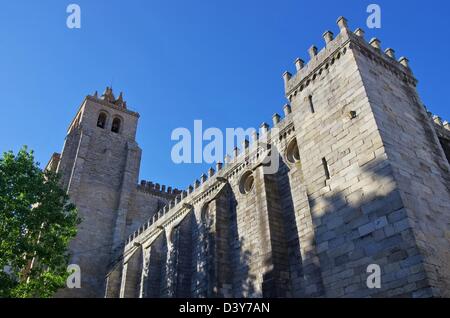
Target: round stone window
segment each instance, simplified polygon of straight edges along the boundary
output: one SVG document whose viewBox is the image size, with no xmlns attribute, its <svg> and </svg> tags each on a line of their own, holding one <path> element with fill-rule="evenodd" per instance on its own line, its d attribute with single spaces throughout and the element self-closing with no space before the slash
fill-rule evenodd
<svg viewBox="0 0 450 318">
<path fill-rule="evenodd" d="M 254 186 L 254 177 L 252 172 L 251 171 L 247 171 L 241 178 L 239 185 L 240 189 L 240 192 L 243 194 L 247 194 L 251 192 Z"/>
<path fill-rule="evenodd" d="M 286 155 L 287 161 L 294 164 L 300 161 L 300 156 L 298 147 L 296 139 L 293 139 L 289 144 L 286 151 Z"/>
</svg>

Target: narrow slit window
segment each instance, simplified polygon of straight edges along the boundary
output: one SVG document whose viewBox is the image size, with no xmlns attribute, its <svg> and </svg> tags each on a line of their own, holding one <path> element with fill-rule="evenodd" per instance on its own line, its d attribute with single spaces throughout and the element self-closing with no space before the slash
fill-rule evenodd
<svg viewBox="0 0 450 318">
<path fill-rule="evenodd" d="M 313 96 L 311 95 L 309 95 L 308 98 L 311 112 L 314 113 L 315 113 L 315 110 L 313 100 Z"/>
<path fill-rule="evenodd" d="M 329 180 L 330 178 L 330 173 L 328 164 L 326 158 L 322 158 L 322 162 L 325 174 L 326 180 Z"/>
</svg>

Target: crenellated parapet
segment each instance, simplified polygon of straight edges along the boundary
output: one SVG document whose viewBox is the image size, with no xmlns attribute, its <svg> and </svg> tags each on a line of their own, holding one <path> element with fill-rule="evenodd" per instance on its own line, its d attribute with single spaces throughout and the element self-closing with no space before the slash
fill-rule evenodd
<svg viewBox="0 0 450 318">
<path fill-rule="evenodd" d="M 439 116 L 435 115 L 428 111 L 428 115 L 433 122 L 437 133 L 439 137 L 442 137 L 447 139 L 450 140 L 450 124 L 448 121 L 444 120 Z"/>
<path fill-rule="evenodd" d="M 308 49 L 309 61 L 305 63 L 304 59 L 298 58 L 294 61 L 296 72 L 294 75 L 287 71 L 283 75 L 285 86 L 285 94 L 289 101 L 296 95 L 315 81 L 321 78 L 322 73 L 335 63 L 351 49 L 358 50 L 364 55 L 379 63 L 396 75 L 402 80 L 407 82 L 414 86 L 418 83 L 414 77 L 409 67 L 409 61 L 405 56 L 397 60 L 393 49 L 389 48 L 383 51 L 381 47 L 381 41 L 375 37 L 368 42 L 364 39 L 364 32 L 360 27 L 353 32 L 350 32 L 347 21 L 344 17 L 340 17 L 337 21 L 339 28 L 339 33 L 335 38 L 332 31 L 326 31 L 323 35 L 325 46 L 319 51 L 315 44 Z"/>
<path fill-rule="evenodd" d="M 176 188 L 174 188 L 170 186 L 163 185 L 158 183 L 154 183 L 150 181 L 142 180 L 138 186 L 137 187 L 138 191 L 139 191 L 155 195 L 164 197 L 165 198 L 170 199 L 181 193 L 182 191 Z"/>
<path fill-rule="evenodd" d="M 124 244 L 124 257 L 135 247 L 145 243 L 148 239 L 166 228 L 172 228 L 174 223 L 179 223 L 187 213 L 191 211 L 194 204 L 209 197 L 213 197 L 221 188 L 227 182 L 220 178 L 212 178 L 207 181 L 208 185 L 205 190 L 202 186 L 202 191 L 198 191 L 190 190 L 190 193 L 183 191 L 179 194 L 165 206 L 156 213 L 136 231 L 130 235 Z"/>
</svg>

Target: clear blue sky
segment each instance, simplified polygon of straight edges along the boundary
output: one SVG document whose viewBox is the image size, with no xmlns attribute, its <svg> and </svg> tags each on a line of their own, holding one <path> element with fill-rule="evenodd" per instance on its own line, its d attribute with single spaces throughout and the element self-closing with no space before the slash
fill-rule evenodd
<svg viewBox="0 0 450 318">
<path fill-rule="evenodd" d="M 0 82 L 1 100 L 0 151 L 16 150 L 25 144 L 35 151 L 37 158 L 44 166 L 52 153 L 61 151 L 67 127 L 85 95 L 113 84 L 115 91 L 123 90 L 129 107 L 141 113 L 137 139 L 143 151 L 141 178 L 184 188 L 208 168 L 204 165 L 174 165 L 170 158 L 172 130 L 177 127 L 192 128 L 194 119 L 202 119 L 206 127 L 257 127 L 263 121 L 271 122 L 271 114 L 281 111 L 284 103 L 282 73 L 286 70 L 294 71 L 293 61 L 299 56 L 307 60 L 307 49 L 313 44 L 323 47 L 322 33 L 329 28 L 337 34 L 336 18 L 341 15 L 347 16 L 351 29 L 362 27 L 366 29 L 368 38 L 376 36 L 381 39 L 383 47 L 393 47 L 398 54 L 410 57 L 412 69 L 419 80 L 419 91 L 424 102 L 433 111 L 450 120 L 450 64 L 449 53 L 450 5 L 447 0 L 419 1 L 388 1 L 322 0 L 318 1 L 204 0 L 134 0 L 124 1 L 102 0 L 41 1 L 3 0 L 0 5 Z M 365 24 L 367 5 L 374 2 L 382 6 L 382 29 L 368 31 Z M 71 3 L 80 4 L 82 12 L 82 29 L 72 31 L 66 27 L 66 6 Z"/>
</svg>

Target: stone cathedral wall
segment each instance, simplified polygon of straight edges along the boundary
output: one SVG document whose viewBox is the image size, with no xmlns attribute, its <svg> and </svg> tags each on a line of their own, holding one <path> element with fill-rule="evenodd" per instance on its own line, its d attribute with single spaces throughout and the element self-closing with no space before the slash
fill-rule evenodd
<svg viewBox="0 0 450 318">
<path fill-rule="evenodd" d="M 335 37 L 331 31 L 324 32 L 325 47 L 319 51 L 314 45 L 309 49 L 310 61 L 296 60 L 296 75 L 287 72 L 283 75 L 289 104 L 284 107 L 284 118 L 274 114 L 272 130 L 264 123 L 257 135 L 230 159 L 210 170 L 185 191 L 176 194 L 167 204 L 145 221 L 139 216 L 133 217 L 133 226 L 144 221 L 125 241 L 123 253 L 112 262 L 107 277 L 106 297 L 293 297 L 448 296 L 450 288 L 449 262 L 450 186 L 449 182 L 450 126 L 438 117 L 427 114 L 416 93 L 416 81 L 405 58 L 396 59 L 392 48 L 383 52 L 378 38 L 366 43 L 363 30 L 350 31 L 344 17 L 338 20 L 339 34 Z M 369 289 L 366 284 L 367 267 L 374 263 L 382 267 L 382 289 Z M 267 174 L 267 155 L 279 163 L 277 170 Z M 137 196 L 134 210 L 146 210 Z"/>
<path fill-rule="evenodd" d="M 138 114 L 128 110 L 121 94 L 117 100 L 109 87 L 100 99 L 97 94 L 87 96 L 69 128 L 62 154 L 54 154 L 46 168 L 60 172 L 62 184 L 76 204 L 83 219 L 76 239 L 70 245 L 72 262 L 82 267 L 82 290 L 61 290 L 57 296 L 112 297 L 388 297 L 396 296 L 423 297 L 450 297 L 450 124 L 427 111 L 416 91 L 417 82 L 405 57 L 396 59 L 394 49 L 383 50 L 379 39 L 366 40 L 362 29 L 350 31 L 346 19 L 341 17 L 337 22 L 340 32 L 335 36 L 330 30 L 323 34 L 325 45 L 321 50 L 312 45 L 308 51 L 310 59 L 306 64 L 300 57 L 295 62 L 296 73 L 285 72 L 283 76 L 288 103 L 283 108 L 284 117 L 274 113 L 271 127 L 264 122 L 256 133 L 229 157 L 209 170 L 184 191 L 147 181 L 138 182 L 141 151 L 135 140 Z M 381 270 L 381 288 L 370 289 L 367 285 L 367 268 L 376 264 Z M 116 117 L 122 125 L 118 131 L 112 131 Z M 101 112 L 106 120 L 99 124 Z"/>
</svg>

